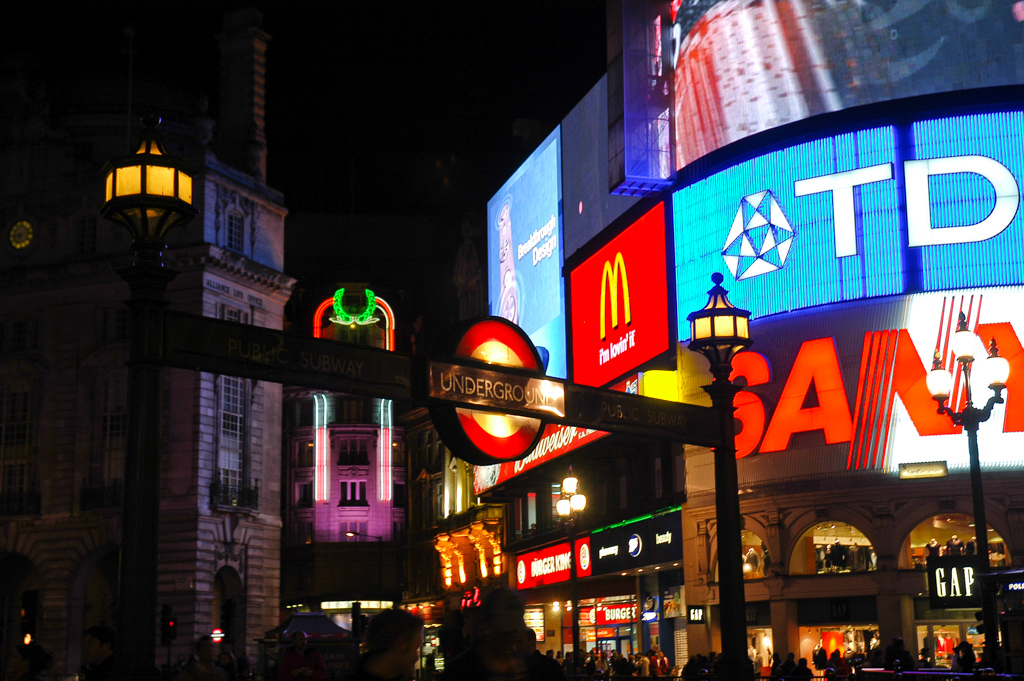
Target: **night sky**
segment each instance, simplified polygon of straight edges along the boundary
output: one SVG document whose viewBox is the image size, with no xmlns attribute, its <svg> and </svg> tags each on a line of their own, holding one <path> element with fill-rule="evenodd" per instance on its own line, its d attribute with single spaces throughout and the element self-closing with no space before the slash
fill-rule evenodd
<svg viewBox="0 0 1024 681">
<path fill-rule="evenodd" d="M 63 84 L 105 80 L 126 92 L 128 73 L 127 25 L 134 26 L 134 83 L 155 82 L 182 93 L 189 107 L 205 92 L 214 120 L 218 110 L 219 51 L 215 36 L 223 29 L 223 11 L 254 6 L 264 13 L 264 28 L 272 37 L 267 54 L 268 185 L 283 191 L 290 214 L 327 213 L 350 222 L 320 230 L 288 228 L 285 270 L 301 280 L 291 309 L 302 309 L 320 290 L 342 280 L 366 282 L 396 298 L 411 318 L 424 312 L 431 327 L 441 330 L 454 320 L 455 303 L 452 270 L 464 223 L 471 225 L 482 262 L 487 201 L 606 71 L 605 0 L 536 0 L 513 2 L 339 0 L 321 1 L 56 2 L 45 0 L 5 6 L 5 40 L 0 47 L 1 66 L 9 77 L 13 56 L 57 93 Z M 378 216 L 407 216 L 407 220 L 366 218 Z"/>
<path fill-rule="evenodd" d="M 284 191 L 290 211 L 410 214 L 478 212 L 545 133 L 554 127 L 596 82 L 605 70 L 605 2 L 601 0 L 383 2 L 378 0 L 211 2 L 28 2 L 5 8 L 3 56 L 33 53 L 39 73 L 52 83 L 104 74 L 127 79 L 126 23 L 135 25 L 135 78 L 154 78 L 179 88 L 207 92 L 216 119 L 218 63 L 217 35 L 224 10 L 254 5 L 264 13 L 264 29 L 273 36 L 268 51 L 268 184 Z M 526 142 L 512 135 L 516 119 L 539 121 L 539 125 L 525 125 L 536 134 Z"/>
</svg>

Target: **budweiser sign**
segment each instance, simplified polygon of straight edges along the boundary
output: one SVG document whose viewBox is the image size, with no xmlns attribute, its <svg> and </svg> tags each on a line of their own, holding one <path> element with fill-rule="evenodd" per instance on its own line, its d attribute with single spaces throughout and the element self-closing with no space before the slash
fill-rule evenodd
<svg viewBox="0 0 1024 681">
<path fill-rule="evenodd" d="M 532 452 L 522 459 L 485 466 L 476 466 L 474 472 L 474 494 L 479 495 L 485 491 L 531 468 L 558 457 L 583 445 L 597 440 L 607 435 L 607 432 L 569 426 L 551 424 L 546 427 L 539 442 Z"/>
</svg>

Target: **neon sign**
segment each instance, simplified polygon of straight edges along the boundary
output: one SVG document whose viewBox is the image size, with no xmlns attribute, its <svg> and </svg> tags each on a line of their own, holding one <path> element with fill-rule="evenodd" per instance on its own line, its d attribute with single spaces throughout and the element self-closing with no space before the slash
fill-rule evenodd
<svg viewBox="0 0 1024 681">
<path fill-rule="evenodd" d="M 832 311 L 761 323 L 765 354 L 747 352 L 737 355 L 732 376 L 747 383 L 737 397 L 737 458 L 786 451 L 828 452 L 828 457 L 814 454 L 815 465 L 830 467 L 840 463 L 846 470 L 875 469 L 896 472 L 914 463 L 933 471 L 939 461 L 942 469 L 965 469 L 969 463 L 960 428 L 938 414 L 925 381 L 935 347 L 947 368 L 955 361 L 948 346 L 960 310 L 967 315 L 971 329 L 986 339 L 993 337 L 1011 364 L 1005 404 L 996 406 L 990 419 L 994 425 L 980 432 L 983 467 L 1024 465 L 1019 453 L 1024 445 L 1024 387 L 1024 351 L 1019 334 L 1024 330 L 1024 311 L 1019 304 L 1024 286 L 912 295 L 845 308 L 840 321 Z M 816 338 L 812 331 L 827 319 L 827 326 L 852 329 L 849 333 Z M 964 385 L 956 384 L 950 402 L 964 404 Z M 870 324 L 902 326 L 871 330 Z M 819 444 L 808 444 L 808 434 Z"/>
<path fill-rule="evenodd" d="M 668 349 L 667 284 L 665 245 L 664 205 L 659 203 L 596 253 L 574 269 L 570 274 L 573 341 L 573 377 L 576 382 L 588 385 L 604 385 Z"/>
<path fill-rule="evenodd" d="M 516 560 L 516 584 L 518 589 L 523 589 L 566 581 L 570 578 L 572 555 L 568 541 L 545 548 L 519 555 Z M 579 578 L 591 575 L 590 548 L 589 537 L 584 537 L 576 540 L 576 568 Z"/>
<path fill-rule="evenodd" d="M 711 273 L 727 268 L 735 280 L 729 285 L 731 300 L 757 317 L 831 303 L 897 294 L 912 290 L 934 291 L 969 286 L 1015 285 L 1024 283 L 1024 213 L 1020 208 L 1020 184 L 1024 179 L 1024 160 L 1013 151 L 1024 137 L 1024 111 L 956 117 L 868 129 L 819 139 L 755 157 L 682 188 L 673 195 L 678 310 L 698 309 L 705 299 L 706 280 Z M 690 335 L 684 320 L 678 328 L 681 341 Z M 912 141 L 909 146 L 896 144 L 903 136 Z"/>
<path fill-rule="evenodd" d="M 327 472 L 330 458 L 330 450 L 327 426 L 327 398 L 325 394 L 320 393 L 313 396 L 314 404 L 314 433 L 315 443 L 314 495 L 317 502 L 329 502 L 330 477 Z"/>
</svg>

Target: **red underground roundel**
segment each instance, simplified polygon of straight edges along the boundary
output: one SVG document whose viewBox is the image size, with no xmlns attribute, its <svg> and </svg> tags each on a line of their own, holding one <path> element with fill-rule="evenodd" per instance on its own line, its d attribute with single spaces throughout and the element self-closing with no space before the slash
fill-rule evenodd
<svg viewBox="0 0 1024 681">
<path fill-rule="evenodd" d="M 431 416 L 441 438 L 457 457 L 476 465 L 488 465 L 522 458 L 532 451 L 541 437 L 545 423 L 543 418 L 507 414 L 468 406 L 433 402 L 430 407 Z M 543 378 L 544 369 L 539 353 L 528 336 L 517 326 L 502 318 L 489 317 L 459 325 L 454 332 L 449 347 L 454 349 L 454 361 L 465 367 L 478 366 L 483 369 L 501 367 L 509 367 L 526 370 L 538 378 Z M 470 374 L 447 376 L 446 388 L 468 386 L 473 383 L 474 377 Z"/>
</svg>

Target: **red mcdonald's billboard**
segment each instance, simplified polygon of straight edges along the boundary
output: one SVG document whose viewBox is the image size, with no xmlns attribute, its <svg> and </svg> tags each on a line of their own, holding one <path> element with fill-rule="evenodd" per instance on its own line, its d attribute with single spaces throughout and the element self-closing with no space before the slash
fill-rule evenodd
<svg viewBox="0 0 1024 681">
<path fill-rule="evenodd" d="M 572 325 L 573 381 L 586 385 L 603 386 L 669 348 L 669 332 L 664 204 L 659 203 L 570 273 Z"/>
</svg>

